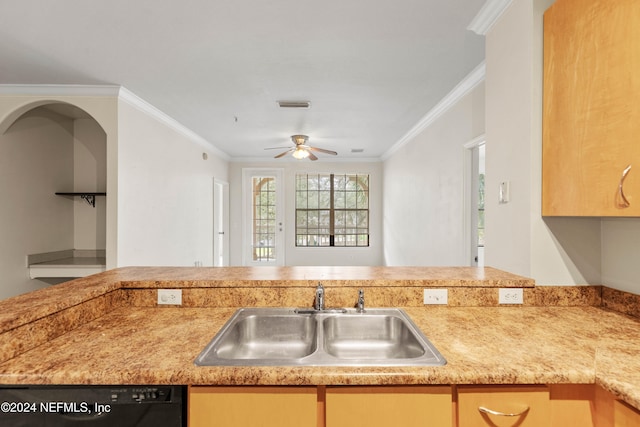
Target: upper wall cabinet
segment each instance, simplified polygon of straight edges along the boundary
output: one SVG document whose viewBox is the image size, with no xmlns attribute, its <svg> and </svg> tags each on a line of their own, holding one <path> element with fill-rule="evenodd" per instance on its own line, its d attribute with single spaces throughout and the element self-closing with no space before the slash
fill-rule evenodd
<svg viewBox="0 0 640 427">
<path fill-rule="evenodd" d="M 543 135 L 542 216 L 640 216 L 640 0 L 558 0 L 544 14 L 544 68 Z"/>
</svg>

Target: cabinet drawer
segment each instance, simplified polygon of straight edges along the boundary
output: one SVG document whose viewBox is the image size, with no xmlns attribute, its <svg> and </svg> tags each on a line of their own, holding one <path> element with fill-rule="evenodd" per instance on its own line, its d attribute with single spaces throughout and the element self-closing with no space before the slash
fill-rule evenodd
<svg viewBox="0 0 640 427">
<path fill-rule="evenodd" d="M 542 427 L 550 425 L 550 410 L 549 391 L 547 386 L 458 386 L 458 417 L 459 427 L 493 426 L 506 427 L 516 426 L 521 427 Z"/>
</svg>

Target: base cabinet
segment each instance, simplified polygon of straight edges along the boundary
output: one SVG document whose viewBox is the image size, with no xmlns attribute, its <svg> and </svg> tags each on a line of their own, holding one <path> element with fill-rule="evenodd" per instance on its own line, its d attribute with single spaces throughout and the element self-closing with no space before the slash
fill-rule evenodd
<svg viewBox="0 0 640 427">
<path fill-rule="evenodd" d="M 377 387 L 353 386 L 355 387 L 326 387 L 326 427 L 379 427 L 398 426 L 407 427 L 444 426 L 453 426 L 452 394 L 450 386 L 411 386 Z"/>
<path fill-rule="evenodd" d="M 509 427 L 514 426 L 525 427 L 530 426 L 535 427 L 550 426 L 550 408 L 549 391 L 547 386 L 458 386 L 458 427 L 483 427 L 490 426 Z"/>
<path fill-rule="evenodd" d="M 569 426 L 592 427 L 640 427 L 640 412 L 619 400 L 612 394 L 600 387 L 592 384 L 579 385 L 527 385 L 394 386 L 210 386 L 193 386 L 189 387 L 188 426 L 193 427 L 384 427 L 390 426 L 420 427 L 517 427 L 564 427 Z"/>
<path fill-rule="evenodd" d="M 190 427 L 247 427 L 251 426 L 272 427 L 317 427 L 317 398 L 316 387 L 263 387 L 257 386 L 235 387 L 195 387 L 190 387 L 189 398 L 188 423 Z"/>
<path fill-rule="evenodd" d="M 190 386 L 188 418 L 190 427 L 342 427 L 386 427 L 396 425 L 406 427 L 420 426 L 449 427 L 453 425 L 452 395 L 450 386 L 408 386 L 272 387 L 247 386 L 243 387 L 202 387 Z"/>
<path fill-rule="evenodd" d="M 614 406 L 614 427 L 635 427 L 640 426 L 640 411 L 636 410 L 625 403 L 615 399 Z"/>
<path fill-rule="evenodd" d="M 591 384 L 578 385 L 568 384 L 553 385 L 509 386 L 504 385 L 488 386 L 457 386 L 458 414 L 458 427 L 493 426 L 503 427 L 507 426 L 564 427 L 569 426 L 592 427 L 612 427 L 609 420 L 612 416 L 612 404 L 606 403 L 605 391 Z"/>
</svg>

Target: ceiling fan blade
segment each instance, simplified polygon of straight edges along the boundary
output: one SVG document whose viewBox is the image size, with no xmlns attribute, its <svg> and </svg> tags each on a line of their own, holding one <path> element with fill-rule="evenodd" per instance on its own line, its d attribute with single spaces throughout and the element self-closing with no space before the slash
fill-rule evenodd
<svg viewBox="0 0 640 427">
<path fill-rule="evenodd" d="M 265 150 L 282 149 L 290 148 L 288 147 L 290 146 L 284 146 L 282 147 L 269 147 L 263 149 Z"/>
<path fill-rule="evenodd" d="M 307 151 L 309 155 L 308 158 L 313 161 L 319 160 L 318 159 L 318 157 L 314 155 L 311 151 Z"/>
<path fill-rule="evenodd" d="M 289 153 L 295 150 L 295 149 L 291 148 L 293 149 L 290 149 L 275 156 L 273 157 L 276 158 L 280 158 Z"/>
<path fill-rule="evenodd" d="M 320 148 L 312 147 L 306 147 L 310 150 L 333 155 L 337 155 L 337 152 Z"/>
</svg>

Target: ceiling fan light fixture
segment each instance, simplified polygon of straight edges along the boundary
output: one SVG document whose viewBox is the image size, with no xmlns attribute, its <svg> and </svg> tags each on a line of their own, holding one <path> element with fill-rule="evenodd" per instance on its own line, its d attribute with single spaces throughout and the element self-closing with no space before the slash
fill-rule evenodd
<svg viewBox="0 0 640 427">
<path fill-rule="evenodd" d="M 291 137 L 292 141 L 297 145 L 295 146 L 306 144 L 308 140 L 308 136 L 306 135 L 292 135 Z"/>
<path fill-rule="evenodd" d="M 309 152 L 306 150 L 300 147 L 298 147 L 293 151 L 292 156 L 297 159 L 300 160 L 304 159 L 309 157 Z"/>
</svg>

